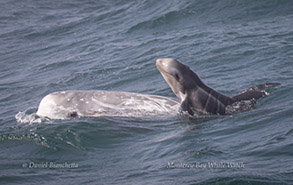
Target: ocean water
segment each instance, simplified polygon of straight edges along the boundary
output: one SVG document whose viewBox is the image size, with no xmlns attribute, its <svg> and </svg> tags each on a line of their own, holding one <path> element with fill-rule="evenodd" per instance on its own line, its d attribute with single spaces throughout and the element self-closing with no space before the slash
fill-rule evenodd
<svg viewBox="0 0 293 185">
<path fill-rule="evenodd" d="M 293 1 L 287 0 L 248 1 L 236 0 L 203 0 L 189 1 L 185 0 L 159 1 L 152 0 L 132 1 L 128 0 L 68 1 L 1 0 L 0 7 L 0 184 L 293 184 L 293 97 Z M 233 95 L 257 84 L 269 82 L 282 83 L 276 88 L 270 89 L 270 96 L 261 99 L 253 110 L 229 116 L 215 116 L 197 119 L 189 119 L 181 116 L 147 119 L 110 117 L 63 120 L 33 120 L 30 115 L 36 112 L 40 100 L 48 93 L 64 90 L 100 90 L 123 91 L 174 97 L 175 96 L 155 67 L 155 59 L 165 57 L 174 57 L 194 70 L 207 85 L 226 95 Z"/>
</svg>

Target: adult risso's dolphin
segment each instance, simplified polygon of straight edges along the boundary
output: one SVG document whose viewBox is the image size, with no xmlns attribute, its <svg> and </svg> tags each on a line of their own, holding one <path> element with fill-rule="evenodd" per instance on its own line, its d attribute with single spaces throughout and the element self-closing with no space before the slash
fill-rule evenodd
<svg viewBox="0 0 293 185">
<path fill-rule="evenodd" d="M 155 62 L 158 69 L 175 94 L 181 101 L 180 110 L 182 112 L 186 112 L 191 115 L 206 114 L 217 114 L 221 115 L 228 114 L 251 109 L 255 103 L 255 99 L 256 100 L 269 94 L 264 91 L 265 88 L 272 87 L 279 85 L 279 83 L 269 83 L 257 85 L 246 90 L 232 97 L 225 96 L 218 92 L 212 89 L 203 83 L 197 75 L 187 66 L 181 63 L 175 59 L 169 58 L 164 59 L 159 59 Z"/>
<path fill-rule="evenodd" d="M 94 91 L 69 91 L 55 92 L 48 95 L 43 98 L 40 103 L 36 114 L 41 117 L 46 117 L 52 119 L 67 119 L 75 117 L 95 117 L 108 116 L 115 117 L 113 116 L 128 117 L 147 117 L 162 116 L 164 117 L 176 115 L 180 106 L 180 101 L 176 98 L 170 98 L 166 97 L 125 92 L 103 91 L 96 90 Z"/>
</svg>

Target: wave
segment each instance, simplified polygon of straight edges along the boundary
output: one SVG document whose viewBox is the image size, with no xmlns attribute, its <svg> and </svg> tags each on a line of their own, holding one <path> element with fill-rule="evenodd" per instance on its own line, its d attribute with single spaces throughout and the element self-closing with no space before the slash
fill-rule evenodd
<svg viewBox="0 0 293 185">
<path fill-rule="evenodd" d="M 129 28 L 128 32 L 130 33 L 134 31 L 147 29 L 167 27 L 166 31 L 175 28 L 192 24 L 194 26 L 199 25 L 206 26 L 206 24 L 221 23 L 229 24 L 232 23 L 246 23 L 250 21 L 254 21 L 260 19 L 271 19 L 272 17 L 285 16 L 292 14 L 291 11 L 293 7 L 293 2 L 289 0 L 279 1 L 272 0 L 268 1 L 243 1 L 239 0 L 234 1 L 228 0 L 222 1 L 211 0 L 207 1 L 173 1 L 173 3 L 167 3 L 161 2 L 161 4 L 153 8 L 157 11 L 150 10 L 150 7 L 140 6 L 138 10 L 142 16 L 138 16 L 137 21 Z"/>
</svg>

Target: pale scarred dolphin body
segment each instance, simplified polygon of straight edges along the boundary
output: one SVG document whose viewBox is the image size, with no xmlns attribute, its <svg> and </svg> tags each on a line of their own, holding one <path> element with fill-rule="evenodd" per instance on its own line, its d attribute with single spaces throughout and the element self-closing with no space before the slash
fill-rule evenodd
<svg viewBox="0 0 293 185">
<path fill-rule="evenodd" d="M 41 117 L 46 117 L 52 119 L 67 119 L 75 117 L 97 117 L 106 116 L 137 117 L 154 117 L 163 116 L 165 117 L 174 116 L 179 113 L 186 113 L 191 116 L 202 114 L 220 114 L 218 115 L 230 114 L 239 110 L 246 110 L 251 109 L 252 105 L 245 103 L 237 104 L 238 109 L 234 110 L 234 104 L 244 101 L 256 100 L 266 95 L 263 90 L 268 87 L 272 87 L 278 85 L 277 83 L 269 83 L 255 86 L 246 90 L 233 97 L 227 97 L 206 86 L 192 70 L 187 66 L 174 59 L 169 58 L 165 59 L 157 59 L 156 66 L 177 97 L 177 98 L 141 94 L 126 92 L 102 91 L 98 90 L 88 91 L 69 91 L 55 92 L 48 95 L 43 98 L 40 103 L 36 114 Z M 239 105 L 245 105 L 239 107 Z"/>
<path fill-rule="evenodd" d="M 117 116 L 122 117 L 150 117 L 159 116 L 164 117 L 176 115 L 180 106 L 180 101 L 176 98 L 170 98 L 161 96 L 149 95 L 126 92 L 106 91 L 94 90 L 92 91 L 69 91 L 55 92 L 48 95 L 43 98 L 38 108 L 37 115 L 41 117 L 47 117 L 51 119 L 67 119 L 75 117 L 96 117 L 109 116 L 113 117 Z"/>
</svg>

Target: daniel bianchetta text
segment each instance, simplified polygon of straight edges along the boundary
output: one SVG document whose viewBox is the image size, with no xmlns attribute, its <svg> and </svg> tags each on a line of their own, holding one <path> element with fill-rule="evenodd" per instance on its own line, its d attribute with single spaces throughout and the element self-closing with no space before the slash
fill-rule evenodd
<svg viewBox="0 0 293 185">
<path fill-rule="evenodd" d="M 168 162 L 167 167 L 167 168 L 172 169 L 241 169 L 245 166 L 243 162 L 200 162 L 190 163 L 172 162 Z"/>
<path fill-rule="evenodd" d="M 23 163 L 22 166 L 23 168 L 38 169 L 47 169 L 45 168 L 54 169 L 71 169 L 78 168 L 78 164 L 73 162 L 72 163 L 68 162 L 62 162 L 64 163 L 56 162 L 29 162 L 27 163 Z"/>
</svg>

